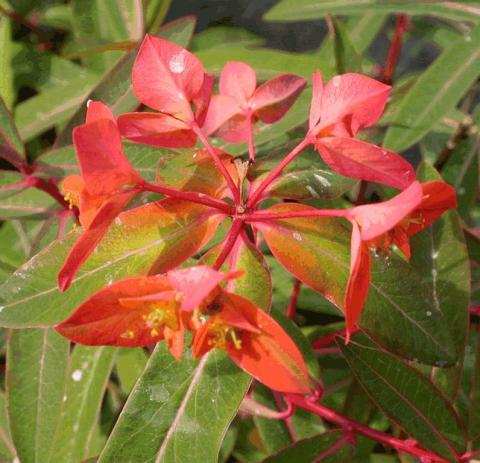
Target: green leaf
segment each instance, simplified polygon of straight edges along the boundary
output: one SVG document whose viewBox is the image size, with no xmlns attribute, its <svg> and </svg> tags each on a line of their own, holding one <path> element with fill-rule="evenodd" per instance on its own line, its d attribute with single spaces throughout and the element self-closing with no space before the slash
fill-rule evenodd
<svg viewBox="0 0 480 463">
<path fill-rule="evenodd" d="M 355 186 L 358 182 L 356 180 L 339 175 L 327 166 L 321 159 L 318 153 L 312 148 L 308 148 L 284 169 L 281 174 L 266 191 L 266 196 L 274 198 L 284 198 L 300 200 L 315 199 L 333 199 L 338 197 Z M 259 159 L 249 170 L 249 174 L 254 181 L 254 185 L 258 185 L 298 142 L 293 142 L 275 149 L 268 155 Z"/>
<path fill-rule="evenodd" d="M 133 93 L 131 85 L 131 73 L 137 50 L 128 53 L 108 72 L 96 86 L 83 100 L 84 104 L 88 99 L 95 100 L 100 100 L 110 107 L 116 116 L 124 112 L 130 111 L 137 107 L 139 103 Z M 196 21 L 194 17 L 184 17 L 164 25 L 155 35 L 174 42 L 184 47 L 188 45 L 194 30 Z M 85 119 L 86 105 L 82 104 L 65 126 L 58 136 L 55 146 L 60 147 L 71 144 L 71 132 L 74 127 L 82 123 Z"/>
<path fill-rule="evenodd" d="M 375 13 L 366 13 L 359 16 L 348 18 L 347 23 L 347 27 L 350 34 L 350 38 L 358 53 L 362 54 L 365 53 L 373 41 L 380 31 L 386 19 L 387 15 Z"/>
<path fill-rule="evenodd" d="M 118 462 L 120 458 L 126 461 L 155 461 L 165 463 L 182 461 L 208 463 L 216 462 L 224 433 L 233 418 L 250 382 L 249 376 L 242 373 L 222 352 L 215 350 L 203 356 L 200 361 L 191 359 L 189 353 L 185 354 L 183 360 L 179 362 L 174 359 L 167 350 L 164 343 L 160 343 L 155 349 L 142 376 L 135 386 L 97 463 Z"/>
<path fill-rule="evenodd" d="M 254 45 L 258 46 L 264 44 L 264 39 L 260 36 L 241 28 L 226 26 L 216 26 L 212 27 L 209 27 L 195 35 L 190 46 L 191 51 L 196 53 L 204 49 L 225 46 L 229 46 L 233 44 L 237 45 L 246 46 Z"/>
<path fill-rule="evenodd" d="M 402 259 L 393 254 L 388 258 L 374 256 L 372 266 L 372 279 L 367 300 L 360 322 L 361 327 L 367 331 L 383 346 L 408 358 L 415 358 L 428 364 L 440 364 L 444 366 L 456 362 L 455 351 L 447 324 L 442 315 L 431 311 L 432 303 L 431 294 L 414 270 Z M 303 282 L 320 293 L 339 308 L 343 307 L 343 300 L 349 273 L 350 249 L 350 232 L 339 220 L 325 217 L 303 219 L 279 219 L 257 224 L 273 254 L 284 267 Z M 290 204 L 284 204 L 271 207 L 271 212 L 281 212 L 304 209 L 309 207 Z"/>
<path fill-rule="evenodd" d="M 145 15 L 148 31 L 156 31 L 160 25 L 161 25 L 167 14 L 171 4 L 171 0 L 150 0 L 147 5 Z"/>
<path fill-rule="evenodd" d="M 457 212 L 452 210 L 446 212 L 434 223 L 425 230 L 411 239 L 412 255 L 412 266 L 416 269 L 430 289 L 434 304 L 430 310 L 440 312 L 446 321 L 454 343 L 458 358 L 463 360 L 469 320 L 468 310 L 470 297 L 469 260 L 461 226 Z M 447 387 L 442 389 L 451 394 L 456 392 L 461 367 L 438 370 L 435 375 L 436 382 L 443 381 Z M 441 180 L 440 176 L 430 164 L 423 163 L 420 167 L 417 176 L 420 181 Z"/>
<path fill-rule="evenodd" d="M 48 129 L 65 120 L 72 114 L 85 99 L 98 80 L 96 76 L 89 75 L 70 81 L 69 86 L 52 88 L 44 91 L 21 103 L 16 107 L 15 114 L 15 120 L 22 140 L 27 141 Z"/>
<path fill-rule="evenodd" d="M 2 70 L 0 73 L 0 97 L 6 104 L 7 108 L 11 109 L 15 99 L 15 95 L 13 81 L 13 70 L 11 65 L 12 51 L 11 22 L 9 18 L 2 14 L 0 17 L 0 69 Z"/>
<path fill-rule="evenodd" d="M 310 79 L 311 75 L 320 67 L 325 78 L 328 78 L 334 74 L 334 70 L 330 62 L 319 62 L 318 57 L 305 54 L 281 51 L 265 48 L 250 47 L 234 44 L 229 46 L 221 46 L 199 51 L 196 55 L 204 64 L 208 71 L 218 75 L 226 62 L 232 60 L 243 61 L 255 68 L 257 76 L 260 80 L 267 80 L 281 73 L 287 72 L 291 69 L 296 74 L 304 77 Z"/>
<path fill-rule="evenodd" d="M 3 145 L 10 150 L 10 155 L 19 158 L 25 158 L 25 152 L 24 147 L 9 111 L 1 97 L 0 98 L 0 150 L 3 150 Z"/>
<path fill-rule="evenodd" d="M 98 421 L 100 409 L 105 390 L 113 365 L 116 349 L 109 347 L 94 347 L 77 345 L 74 349 L 70 361 L 70 367 L 68 373 L 66 389 L 63 398 L 62 416 L 55 428 L 50 428 L 50 438 L 53 442 L 53 446 L 50 459 L 43 461 L 50 463 L 55 463 L 60 461 L 77 462 L 92 456 L 90 449 Z"/>
<path fill-rule="evenodd" d="M 69 234 L 64 239 L 53 243 L 37 255 L 16 272 L 1 288 L 0 304 L 2 308 L 0 315 L 0 326 L 19 327 L 48 326 L 64 319 L 78 304 L 82 302 L 95 291 L 112 282 L 125 277 L 149 271 L 158 272 L 174 267 L 188 258 L 210 239 L 221 220 L 218 216 L 212 217 L 208 208 L 176 200 L 172 201 L 167 200 L 127 211 L 119 216 L 93 254 L 89 258 L 74 279 L 72 288 L 62 294 L 57 288 L 57 274 L 79 233 L 75 232 Z"/>
<path fill-rule="evenodd" d="M 475 6 L 477 2 L 473 1 L 432 3 L 428 0 L 407 1 L 403 0 L 391 0 L 387 2 L 382 0 L 364 0 L 360 2 L 356 0 L 282 0 L 264 15 L 265 21 L 288 21 L 311 20 L 321 18 L 327 15 L 358 15 L 372 12 L 435 16 L 444 18 L 474 21 L 479 21 L 480 13 Z"/>
<path fill-rule="evenodd" d="M 465 436 L 455 411 L 445 397 L 434 387 L 430 381 L 416 370 L 392 355 L 377 349 L 362 335 L 354 337 L 353 341 L 346 345 L 341 342 L 338 343 L 350 367 L 358 380 L 374 402 L 409 434 L 425 446 L 450 461 L 457 461 L 457 454 L 465 450 Z"/>
<path fill-rule="evenodd" d="M 132 143 L 125 141 L 123 143 L 123 150 L 132 165 L 143 178 L 150 182 L 154 182 L 157 174 L 157 165 L 159 161 L 165 157 L 172 157 L 172 150 Z M 62 177 L 74 174 L 80 174 L 80 170 L 74 148 L 71 144 L 64 147 L 48 151 L 37 158 L 36 163 L 39 167 L 39 175 L 45 175 L 48 177 Z"/>
<path fill-rule="evenodd" d="M 310 463 L 314 461 L 321 461 L 327 463 L 343 463 L 350 460 L 352 450 L 350 445 L 347 443 L 332 453 L 330 452 L 337 442 L 341 440 L 344 436 L 343 431 L 330 431 L 307 439 L 301 440 L 277 453 L 265 459 L 263 463 L 289 463 L 295 461 L 295 463 Z M 321 460 L 317 460 L 322 456 Z"/>
<path fill-rule="evenodd" d="M 439 56 L 429 68 L 421 75 L 402 100 L 391 122 L 391 126 L 385 135 L 384 146 L 394 151 L 401 151 L 406 149 L 422 138 L 442 117 L 455 107 L 457 103 L 480 73 L 480 49 L 477 45 L 480 41 L 480 24 L 466 35 L 457 40 Z"/>
<path fill-rule="evenodd" d="M 348 72 L 362 72 L 362 59 L 356 50 L 346 26 L 341 21 L 336 18 L 333 18 L 334 38 L 334 53 L 337 73 L 342 74 Z"/>
<path fill-rule="evenodd" d="M 52 329 L 42 329 L 13 330 L 8 341 L 7 354 L 7 380 L 8 408 L 10 420 L 12 437 L 20 459 L 25 463 L 37 462 L 42 463 L 49 461 L 52 449 L 52 432 L 56 427 L 60 417 L 65 387 L 65 379 L 70 346 L 68 341 L 60 336 Z"/>
<path fill-rule="evenodd" d="M 15 457 L 17 456 L 16 450 L 13 444 L 10 431 L 10 427 L 8 419 L 7 410 L 7 405 L 5 396 L 3 392 L 0 392 L 0 458 L 4 458 L 6 462 L 7 461 L 15 461 Z"/>
<path fill-rule="evenodd" d="M 156 183 L 181 191 L 194 191 L 200 193 L 206 194 L 212 197 L 223 197 L 227 186 L 224 176 L 216 166 L 211 157 L 206 150 L 188 149 L 162 157 L 159 161 L 156 179 Z M 218 156 L 225 166 L 231 173 L 233 177 L 236 172 L 234 167 L 231 162 L 233 157 L 225 153 L 218 154 Z"/>
<path fill-rule="evenodd" d="M 116 370 L 122 389 L 126 394 L 130 393 L 136 382 L 142 373 L 144 369 L 148 359 L 146 352 L 141 348 L 122 348 L 117 355 Z"/>
<path fill-rule="evenodd" d="M 19 219 L 25 219 L 30 218 L 41 219 L 47 217 L 55 204 L 56 204 L 54 199 L 46 193 L 40 190 L 32 188 L 29 188 L 1 198 L 0 201 L 0 220 Z"/>
</svg>

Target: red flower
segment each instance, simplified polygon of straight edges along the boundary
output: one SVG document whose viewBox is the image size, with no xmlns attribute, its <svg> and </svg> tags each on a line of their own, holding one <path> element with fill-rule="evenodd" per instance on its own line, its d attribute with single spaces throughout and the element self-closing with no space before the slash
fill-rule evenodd
<svg viewBox="0 0 480 463">
<path fill-rule="evenodd" d="M 364 75 L 351 73 L 337 76 L 330 80 L 324 88 L 320 71 L 313 75 L 313 92 L 309 122 L 309 135 L 315 139 L 315 146 L 324 161 L 334 170 L 345 176 L 381 183 L 399 189 L 406 189 L 415 179 L 415 173 L 411 165 L 399 155 L 386 149 L 354 138 L 359 130 L 374 125 L 382 114 L 390 91 L 390 87 Z"/>
<path fill-rule="evenodd" d="M 209 134 L 216 132 L 222 138 L 228 141 L 238 143 L 246 141 L 249 136 L 249 125 L 258 119 L 266 123 L 273 123 L 282 118 L 292 105 L 306 84 L 306 80 L 293 74 L 282 74 L 264 83 L 256 88 L 257 81 L 255 71 L 248 65 L 242 62 L 230 61 L 224 67 L 220 77 L 219 86 L 220 94 L 212 97 L 206 118 L 204 128 L 205 133 Z"/>
<path fill-rule="evenodd" d="M 346 217 L 352 222 L 351 257 L 350 274 L 345 297 L 345 309 L 348 338 L 360 316 L 367 296 L 370 282 L 370 268 L 371 262 L 369 248 L 378 248 L 385 250 L 393 243 L 410 259 L 410 252 L 409 237 L 421 231 L 429 225 L 448 209 L 456 207 L 455 189 L 442 181 L 433 181 L 421 184 L 415 181 L 405 190 L 390 200 L 381 203 L 358 206 L 347 211 Z"/>
<path fill-rule="evenodd" d="M 157 113 L 141 112 L 122 114 L 117 121 L 122 135 L 134 141 L 155 146 L 170 147 L 193 147 L 196 142 L 196 136 L 192 128 L 193 124 L 203 125 L 214 83 L 213 76 L 205 74 L 202 63 L 192 54 L 183 48 L 171 42 L 148 35 L 146 35 L 141 46 L 133 67 L 132 78 L 132 83 L 135 94 L 142 103 L 160 112 Z M 192 112 L 192 102 L 196 110 Z"/>
<path fill-rule="evenodd" d="M 73 132 L 73 140 L 82 176 L 73 175 L 66 178 L 63 183 L 66 198 L 73 204 L 78 206 L 80 213 L 80 222 L 84 228 L 83 232 L 69 253 L 65 262 L 58 276 L 59 288 L 63 291 L 68 288 L 75 274 L 103 237 L 114 219 L 128 203 L 137 191 L 134 186 L 144 183 L 142 179 L 135 171 L 126 158 L 122 150 L 120 135 L 114 118 L 109 108 L 100 102 L 90 102 L 87 111 L 86 123 L 75 128 Z"/>
<path fill-rule="evenodd" d="M 193 356 L 199 357 L 215 347 L 225 350 L 232 360 L 241 368 L 270 388 L 278 391 L 305 394 L 313 392 L 308 377 L 308 371 L 302 356 L 296 345 L 275 320 L 248 300 L 242 297 L 219 289 L 200 308 L 200 317 L 207 319 L 196 331 L 192 346 Z"/>
<path fill-rule="evenodd" d="M 297 347 L 281 327 L 268 315 L 245 298 L 224 291 L 219 285 L 224 281 L 239 276 L 234 272 L 223 274 L 205 266 L 195 267 L 171 271 L 164 275 L 129 278 L 114 283 L 100 290 L 79 306 L 69 318 L 55 327 L 59 333 L 75 342 L 88 345 L 143 346 L 165 339 L 173 356 L 178 359 L 182 356 L 185 328 L 194 332 L 193 355 L 198 357 L 215 347 L 224 349 L 241 368 L 271 388 L 284 392 L 307 393 L 311 391 L 307 368 Z"/>
</svg>

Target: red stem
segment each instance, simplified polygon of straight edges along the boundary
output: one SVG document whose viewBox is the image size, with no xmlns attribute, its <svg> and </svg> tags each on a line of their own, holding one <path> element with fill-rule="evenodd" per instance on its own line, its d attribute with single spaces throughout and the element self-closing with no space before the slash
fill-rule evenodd
<svg viewBox="0 0 480 463">
<path fill-rule="evenodd" d="M 480 305 L 473 305 L 469 307 L 469 311 L 471 315 L 473 315 L 480 316 Z"/>
<path fill-rule="evenodd" d="M 293 319 L 296 313 L 296 307 L 300 291 L 301 285 L 301 281 L 297 279 L 295 279 L 295 280 L 291 295 L 287 308 L 286 315 L 289 319 Z"/>
<path fill-rule="evenodd" d="M 294 428 L 292 421 L 292 416 L 295 411 L 295 408 L 291 402 L 283 399 L 280 393 L 273 391 L 273 396 L 276 403 L 279 409 L 283 408 L 282 407 L 282 403 L 286 401 L 287 407 L 286 411 L 290 410 L 291 412 L 290 414 L 286 414 L 282 418 L 293 443 L 295 443 L 298 441 L 297 434 Z"/>
<path fill-rule="evenodd" d="M 247 201 L 247 207 L 251 208 L 256 206 L 259 201 L 261 200 L 261 196 L 264 191 L 280 174 L 285 167 L 291 162 L 311 143 L 309 139 L 305 138 L 282 160 L 277 166 L 260 184 L 253 193 L 249 197 Z"/>
<path fill-rule="evenodd" d="M 345 429 L 367 437 L 386 446 L 394 449 L 400 452 L 406 453 L 418 458 L 430 459 L 433 462 L 447 463 L 447 460 L 433 453 L 419 447 L 410 440 L 404 440 L 396 438 L 390 435 L 373 429 L 365 425 L 352 420 L 321 404 L 312 402 L 302 396 L 289 394 L 288 399 L 294 404 L 319 416 L 323 419 L 341 427 Z"/>
<path fill-rule="evenodd" d="M 478 450 L 471 451 L 462 455 L 460 458 L 460 461 L 463 462 L 467 463 L 473 458 L 479 455 L 480 455 L 480 449 L 476 449 Z"/>
<path fill-rule="evenodd" d="M 172 189 L 167 187 L 146 183 L 139 186 L 142 191 L 149 191 L 159 193 L 170 197 L 193 202 L 205 205 L 222 211 L 227 214 L 231 214 L 234 212 L 234 208 L 226 202 L 212 198 L 201 193 L 191 192 L 185 192 Z"/>
<path fill-rule="evenodd" d="M 343 329 L 329 334 L 323 337 L 313 340 L 311 344 L 314 349 L 317 349 L 322 348 L 328 346 L 334 342 L 335 342 L 337 336 L 345 337 L 346 335 L 346 329 Z M 359 328 L 355 328 L 351 331 L 351 335 L 355 334 L 357 332 L 361 330 Z"/>
<path fill-rule="evenodd" d="M 243 220 L 235 218 L 224 242 L 225 244 L 221 252 L 217 258 L 213 266 L 214 270 L 219 270 L 223 264 L 230 253 L 237 239 L 243 228 L 244 224 Z"/>
<path fill-rule="evenodd" d="M 30 177 L 30 185 L 33 187 L 45 192 L 55 199 L 64 209 L 69 210 L 71 205 L 66 201 L 56 185 L 52 183 L 43 180 L 37 177 Z"/>
<path fill-rule="evenodd" d="M 388 84 L 392 83 L 401 48 L 403 35 L 407 27 L 407 15 L 399 15 L 396 20 L 395 30 L 395 34 L 391 44 L 389 52 L 383 72 L 383 76 L 382 79 L 384 83 Z"/>
<path fill-rule="evenodd" d="M 205 147 L 212 158 L 215 164 L 220 171 L 224 177 L 230 189 L 236 204 L 240 204 L 241 201 L 239 189 L 233 180 L 225 166 L 204 134 L 198 125 L 195 122 L 192 126 L 192 129 L 198 137 Z"/>
</svg>

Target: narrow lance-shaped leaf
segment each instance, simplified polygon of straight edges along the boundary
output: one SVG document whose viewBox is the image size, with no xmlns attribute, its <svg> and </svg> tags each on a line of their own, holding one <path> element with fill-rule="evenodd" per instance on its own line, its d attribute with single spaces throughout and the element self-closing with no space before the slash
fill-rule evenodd
<svg viewBox="0 0 480 463">
<path fill-rule="evenodd" d="M 397 0 L 391 0 L 387 2 L 376 0 L 364 0 L 360 2 L 356 0 L 326 0 L 319 2 L 315 0 L 282 0 L 276 4 L 263 18 L 268 21 L 288 21 L 311 20 L 325 17 L 327 15 L 359 15 L 372 12 L 383 13 L 391 13 L 434 16 L 453 19 L 462 19 L 470 21 L 478 21 L 480 17 L 480 12 L 461 3 L 448 2 L 432 4 L 430 0 L 417 0 L 413 1 Z"/>
<path fill-rule="evenodd" d="M 389 353 L 379 350 L 364 336 L 355 336 L 350 345 L 345 345 L 342 341 L 338 343 L 352 371 L 370 396 L 386 414 L 396 421 L 406 432 L 423 445 L 450 461 L 458 461 L 457 455 L 465 450 L 465 434 L 459 422 L 458 417 L 448 401 L 430 381 L 416 370 Z"/>
<path fill-rule="evenodd" d="M 2 98 L 0 96 L 0 149 L 4 150 L 8 149 L 7 155 L 16 159 L 25 157 L 25 152 L 24 147 L 14 123 L 11 115 Z"/>
<path fill-rule="evenodd" d="M 8 461 L 14 461 L 17 455 L 16 450 L 12 441 L 9 422 L 7 412 L 7 402 L 4 393 L 0 393 L 0 458 L 4 458 Z"/>
<path fill-rule="evenodd" d="M 480 73 L 480 50 L 478 46 L 480 39 L 480 24 L 462 37 L 451 44 L 419 78 L 401 101 L 384 139 L 384 146 L 395 151 L 405 150 L 419 140 L 446 114 L 454 107 Z"/>
<path fill-rule="evenodd" d="M 53 444 L 49 459 L 44 461 L 50 463 L 61 461 L 81 461 L 89 457 L 93 456 L 90 450 L 94 433 L 98 422 L 99 414 L 108 379 L 114 362 L 115 349 L 110 347 L 89 347 L 77 345 L 74 349 L 70 361 L 70 367 L 68 373 L 67 384 L 63 398 L 62 416 L 56 427 L 50 429 L 50 438 Z"/>
<path fill-rule="evenodd" d="M 16 327 L 52 325 L 63 319 L 82 301 L 95 291 L 109 283 L 124 277 L 141 273 L 166 271 L 178 265 L 196 252 L 212 237 L 223 216 L 213 215 L 211 210 L 203 206 L 176 200 L 167 199 L 122 213 L 111 227 L 97 249 L 89 258 L 74 279 L 70 290 L 62 293 L 57 290 L 57 274 L 78 234 L 74 231 L 62 240 L 53 243 L 18 270 L 2 287 L 0 299 L 0 325 Z"/>
<path fill-rule="evenodd" d="M 57 426 L 60 416 L 65 386 L 67 364 L 69 351 L 69 342 L 51 329 L 29 329 L 25 330 L 13 330 L 8 341 L 7 354 L 7 386 L 8 408 L 12 435 L 20 460 L 25 463 L 39 463 L 48 461 L 52 447 L 52 430 Z"/>
<path fill-rule="evenodd" d="M 342 74 L 346 72 L 361 72 L 362 68 L 362 59 L 356 50 L 354 44 L 353 44 L 347 28 L 341 21 L 336 18 L 333 18 L 334 34 L 334 52 L 336 64 L 336 69 L 338 74 Z"/>
</svg>

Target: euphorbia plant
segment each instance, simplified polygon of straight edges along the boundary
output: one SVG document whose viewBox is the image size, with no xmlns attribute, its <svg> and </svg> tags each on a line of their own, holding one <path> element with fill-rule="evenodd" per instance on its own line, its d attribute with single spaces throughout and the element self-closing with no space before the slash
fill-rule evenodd
<svg viewBox="0 0 480 463">
<path fill-rule="evenodd" d="M 27 157 L 8 112 L 0 103 L 0 157 L 11 165 L 0 191 L 0 210 L 18 195 L 40 194 L 53 205 L 29 209 L 41 225 L 24 260 L 31 259 L 4 282 L 0 292 L 0 326 L 9 328 L 5 389 L 11 429 L 1 420 L 0 460 L 6 452 L 24 463 L 62 461 L 76 463 L 93 456 L 99 463 L 150 461 L 246 461 L 378 461 L 392 463 L 406 454 L 421 462 L 466 462 L 477 456 L 479 425 L 475 415 L 480 352 L 472 359 L 477 334 L 468 335 L 468 258 L 456 206 L 469 226 L 468 239 L 473 255 L 478 251 L 478 233 L 466 211 L 473 192 L 475 144 L 464 120 L 461 133 L 451 133 L 459 114 L 449 114 L 448 142 L 436 161 L 412 165 L 400 154 L 426 131 L 434 126 L 468 78 L 476 51 L 463 38 L 443 63 L 454 70 L 444 88 L 437 85 L 437 74 L 391 88 L 402 36 L 412 24 L 400 15 L 386 66 L 361 68 L 341 20 L 328 17 L 337 75 L 323 52 L 300 56 L 235 45 L 193 41 L 196 56 L 185 49 L 194 27 L 189 17 L 159 29 L 146 27 L 130 41 L 112 44 L 129 51 L 103 78 L 65 125 L 39 118 L 36 123 L 59 131 L 53 149 L 36 158 L 37 144 L 27 145 Z M 106 71 L 96 53 L 108 49 L 102 36 L 100 47 L 79 54 L 89 73 Z M 0 223 L 2 240 L 10 243 L 12 229 L 24 231 L 20 244 L 27 250 L 31 223 Z M 379 21 L 374 13 L 358 20 L 362 32 Z M 434 161 L 431 139 L 420 145 L 424 160 Z M 109 5 L 125 20 L 125 1 Z M 466 98 L 459 113 L 469 114 L 473 98 Z M 153 2 L 139 2 L 134 12 L 155 7 Z M 0 277 L 11 268 L 0 258 Z M 50 132 L 39 138 L 42 145 L 53 140 Z M 474 324 L 479 311 L 473 305 L 470 311 Z M 293 63 L 279 66 L 278 57 Z M 29 133 L 20 122 L 21 137 Z"/>
<path fill-rule="evenodd" d="M 99 101 L 88 102 L 86 122 L 74 130 L 73 140 L 82 175 L 68 176 L 62 184 L 66 199 L 78 209 L 81 232 L 58 276 L 60 290 L 67 290 L 78 269 L 101 242 L 111 226 L 131 226 L 168 215 L 172 221 L 182 221 L 180 208 L 199 208 L 199 223 L 213 221 L 209 231 L 180 256 L 174 251 L 136 276 L 121 279 L 95 292 L 55 329 L 74 342 L 87 345 L 148 346 L 163 340 L 177 361 L 183 357 L 186 332 L 193 332 L 190 344 L 193 357 L 200 357 L 212 349 L 222 349 L 241 368 L 274 391 L 297 395 L 285 399 L 315 412 L 313 404 L 321 394 L 321 379 L 310 376 L 300 350 L 271 315 L 243 296 L 235 295 L 235 281 L 246 277 L 243 271 L 237 271 L 235 254 L 239 246 L 247 246 L 260 256 L 263 239 L 281 264 L 301 282 L 312 287 L 339 308 L 346 318 L 346 343 L 356 330 L 369 291 L 371 252 L 392 253 L 391 245 L 396 245 L 407 259 L 411 258 L 408 238 L 431 224 L 443 212 L 456 206 L 455 191 L 442 181 L 419 183 L 411 165 L 397 154 L 356 138 L 360 130 L 376 123 L 384 110 L 390 87 L 364 75 L 350 73 L 333 77 L 324 89 L 320 72 L 314 74 L 309 126 L 303 139 L 269 172 L 256 179 L 255 133 L 258 121 L 269 124 L 282 118 L 305 86 L 306 80 L 290 74 L 281 75 L 256 88 L 255 70 L 240 62 L 228 62 L 221 73 L 219 95 L 213 95 L 214 78 L 206 74 L 200 61 L 188 51 L 165 40 L 146 35 L 133 67 L 132 86 L 139 100 L 159 112 L 124 113 L 116 121 L 109 109 Z M 273 194 L 276 204 L 264 206 L 283 171 L 311 144 L 335 173 L 363 181 L 375 182 L 400 190 L 390 200 L 345 208 L 318 208 L 294 202 L 281 202 L 282 196 Z M 322 228 L 327 235 L 348 234 L 351 227 L 350 264 L 331 277 L 327 268 L 309 274 L 316 262 L 307 248 L 294 247 L 305 239 L 305 228 L 322 238 Z M 147 182 L 135 171 L 122 150 L 121 137 L 152 146 L 190 149 L 162 162 L 155 183 Z M 208 137 L 213 134 L 231 142 L 249 141 L 249 160 L 236 159 L 212 145 Z M 188 157 L 193 176 L 172 182 L 165 171 L 179 158 Z M 127 203 L 148 192 L 162 193 L 167 198 L 129 209 Z M 228 224 L 220 243 L 206 253 L 202 251 L 222 222 Z M 392 439 L 391 445 L 425 457 L 429 455 L 414 444 L 403 444 Z M 178 269 L 197 253 L 203 254 L 203 262 Z M 203 169 L 206 176 L 198 181 L 195 172 Z M 319 250 L 335 260 L 335 251 Z"/>
</svg>

